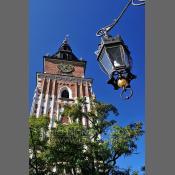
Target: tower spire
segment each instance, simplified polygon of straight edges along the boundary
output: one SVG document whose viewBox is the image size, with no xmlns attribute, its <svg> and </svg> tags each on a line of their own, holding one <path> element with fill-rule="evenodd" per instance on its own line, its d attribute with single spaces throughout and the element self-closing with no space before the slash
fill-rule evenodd
<svg viewBox="0 0 175 175">
<path fill-rule="evenodd" d="M 77 57 L 76 57 L 72 51 L 72 50 L 69 44 L 69 35 L 67 34 L 62 42 L 61 46 L 59 47 L 56 53 L 51 56 L 53 58 L 59 59 L 62 60 L 75 61 L 79 61 Z"/>
</svg>

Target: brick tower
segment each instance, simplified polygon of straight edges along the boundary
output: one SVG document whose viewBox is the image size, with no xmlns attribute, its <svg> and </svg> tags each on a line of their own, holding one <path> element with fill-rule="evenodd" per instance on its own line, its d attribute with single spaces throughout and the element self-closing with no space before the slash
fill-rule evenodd
<svg viewBox="0 0 175 175">
<path fill-rule="evenodd" d="M 71 122 L 70 118 L 66 116 L 62 116 L 61 113 L 63 112 L 65 104 L 69 104 L 76 103 L 78 97 L 86 97 L 86 101 L 87 103 L 83 110 L 88 111 L 90 110 L 89 100 L 91 96 L 94 96 L 92 90 L 92 79 L 88 78 L 85 78 L 86 61 L 78 59 L 74 54 L 68 42 L 68 38 L 65 38 L 62 44 L 56 53 L 51 56 L 48 55 L 43 57 L 43 63 L 44 63 L 43 67 L 44 71 L 41 73 L 37 73 L 36 78 L 37 83 L 36 84 L 36 88 L 34 94 L 30 115 L 33 115 L 37 117 L 44 115 L 49 116 L 50 120 L 50 127 L 54 127 L 56 120 L 60 121 L 64 124 L 67 124 Z M 82 124 L 88 126 L 90 122 L 85 118 L 82 119 Z"/>
</svg>

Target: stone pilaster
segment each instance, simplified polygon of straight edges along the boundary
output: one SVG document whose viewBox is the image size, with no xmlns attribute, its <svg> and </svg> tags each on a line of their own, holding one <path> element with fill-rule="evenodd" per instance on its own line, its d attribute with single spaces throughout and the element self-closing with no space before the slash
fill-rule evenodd
<svg viewBox="0 0 175 175">
<path fill-rule="evenodd" d="M 81 80 L 80 85 L 80 97 L 83 97 L 83 84 Z"/>
<path fill-rule="evenodd" d="M 47 115 L 49 107 L 48 105 L 49 103 L 49 89 L 50 83 L 50 79 L 51 78 L 47 79 L 47 87 L 45 97 L 45 101 L 44 110 L 44 114 Z"/>
<path fill-rule="evenodd" d="M 51 103 L 51 107 L 50 120 L 51 124 L 50 122 L 51 127 L 53 127 L 54 121 L 55 120 L 54 115 L 54 110 L 55 96 L 54 94 L 55 90 L 55 86 L 56 80 L 53 80 L 52 87 L 52 91 L 51 95 L 52 99 Z"/>
<path fill-rule="evenodd" d="M 42 83 L 40 97 L 39 95 L 38 106 L 36 116 L 37 117 L 39 117 L 41 113 L 41 109 L 43 101 L 43 91 L 46 79 L 44 78 Z"/>
</svg>

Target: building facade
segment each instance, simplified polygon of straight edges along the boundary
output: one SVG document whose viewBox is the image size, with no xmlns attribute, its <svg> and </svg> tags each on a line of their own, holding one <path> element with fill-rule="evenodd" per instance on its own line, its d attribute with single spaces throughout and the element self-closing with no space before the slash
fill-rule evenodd
<svg viewBox="0 0 175 175">
<path fill-rule="evenodd" d="M 90 98 L 95 95 L 92 90 L 92 78 L 85 78 L 86 65 L 86 61 L 77 58 L 77 57 L 74 55 L 66 37 L 65 39 L 56 53 L 52 55 L 47 55 L 43 57 L 43 72 L 38 72 L 36 76 L 36 88 L 34 94 L 30 115 L 33 116 L 39 117 L 44 115 L 50 117 L 50 127 L 55 127 L 55 121 L 57 120 L 64 124 L 67 124 L 72 122 L 68 116 L 63 116 L 62 113 L 64 109 L 65 104 L 70 104 L 76 103 L 79 97 L 86 97 L 86 104 L 83 109 L 85 112 L 90 110 Z M 82 120 L 82 125 L 88 126 L 89 122 L 87 118 L 84 117 Z"/>
</svg>

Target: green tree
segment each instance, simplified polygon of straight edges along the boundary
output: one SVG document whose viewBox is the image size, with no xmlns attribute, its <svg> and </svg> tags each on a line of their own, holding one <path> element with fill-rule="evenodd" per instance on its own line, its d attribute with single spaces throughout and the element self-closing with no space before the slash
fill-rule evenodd
<svg viewBox="0 0 175 175">
<path fill-rule="evenodd" d="M 48 127 L 49 122 L 47 117 L 41 117 L 37 118 L 33 117 L 29 117 L 30 131 L 30 136 L 29 147 L 32 154 L 29 161 L 30 165 L 30 174 L 39 174 L 37 175 L 46 174 L 51 175 L 64 173 L 73 175 L 77 175 L 81 174 L 86 175 L 105 175 L 112 174 L 125 175 L 134 174 L 126 171 L 121 171 L 117 165 L 117 160 L 122 156 L 130 156 L 137 150 L 136 140 L 143 134 L 142 125 L 141 123 L 135 123 L 122 127 L 117 124 L 116 120 L 110 120 L 109 115 L 118 116 L 118 110 L 113 105 L 101 103 L 95 99 L 91 100 L 91 112 L 83 112 L 82 109 L 87 101 L 83 98 L 77 100 L 79 101 L 71 106 L 65 106 L 63 115 L 69 116 L 73 122 L 71 124 L 65 125 L 57 122 L 57 126 L 49 130 Z M 88 127 L 83 126 L 81 121 L 82 117 L 88 118 L 90 122 L 90 126 Z M 106 135 L 105 139 L 102 139 L 101 135 Z"/>
</svg>

